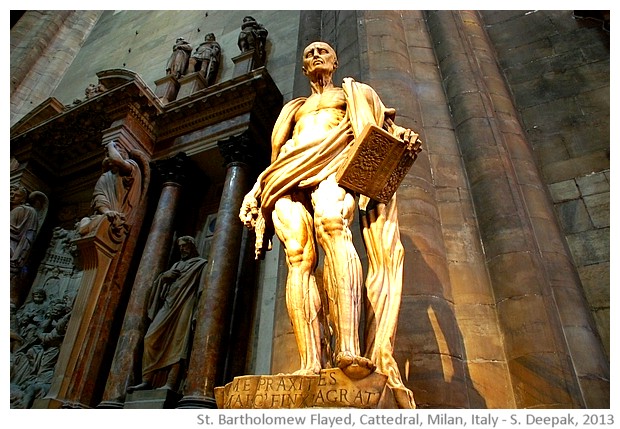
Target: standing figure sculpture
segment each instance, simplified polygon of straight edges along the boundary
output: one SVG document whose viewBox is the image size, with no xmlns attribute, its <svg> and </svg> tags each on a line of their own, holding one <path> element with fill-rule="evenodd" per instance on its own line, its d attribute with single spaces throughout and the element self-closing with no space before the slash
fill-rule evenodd
<svg viewBox="0 0 620 429">
<path fill-rule="evenodd" d="M 221 48 L 215 37 L 214 33 L 208 33 L 205 37 L 204 41 L 196 48 L 189 60 L 188 72 L 200 72 L 207 81 L 209 85 L 213 84 L 217 75 L 219 67 L 221 52 Z"/>
<path fill-rule="evenodd" d="M 85 217 L 77 224 L 77 230 L 81 235 L 85 235 L 95 230 L 105 216 L 110 222 L 112 230 L 115 234 L 120 234 L 132 209 L 137 205 L 142 192 L 142 177 L 138 163 L 129 157 L 125 149 L 115 142 L 110 142 L 105 147 L 106 155 L 102 163 L 103 171 L 95 186 L 91 205 L 95 213 L 89 217 Z"/>
<path fill-rule="evenodd" d="M 256 231 L 256 253 L 259 258 L 270 246 L 270 239 L 275 232 L 283 245 L 288 265 L 286 288 L 286 301 L 301 359 L 301 367 L 295 374 L 315 374 L 327 366 L 337 366 L 352 378 L 362 378 L 375 371 L 384 374 L 398 404 L 404 408 L 415 407 L 412 393 L 403 384 L 393 353 L 393 343 L 401 298 L 404 251 L 400 240 L 395 196 L 385 205 L 361 195 L 358 202 L 369 266 L 366 282 L 367 295 L 365 353 L 361 351 L 359 332 L 363 298 L 363 272 L 359 256 L 354 246 L 350 228 L 356 209 L 356 194 L 337 184 L 336 171 L 346 159 L 354 140 L 368 123 L 381 127 L 404 141 L 410 151 L 417 153 L 421 147 L 416 133 L 394 124 L 395 110 L 386 108 L 374 90 L 367 85 L 345 78 L 342 89 L 333 85 L 332 77 L 338 65 L 336 54 L 332 47 L 322 42 L 313 42 L 303 52 L 303 72 L 309 79 L 312 93 L 309 97 L 294 99 L 284 106 L 272 133 L 272 162 L 259 176 L 252 190 L 245 196 L 239 216 L 246 226 Z M 317 243 L 325 252 L 323 285 L 324 293 L 319 290 L 315 277 L 318 260 Z M 323 362 L 321 334 L 332 331 L 334 336 L 328 341 L 333 349 L 330 363 Z M 327 317 L 329 327 L 321 327 L 321 310 Z M 321 295 L 326 295 L 326 302 L 322 304 Z"/>
<path fill-rule="evenodd" d="M 268 33 L 267 29 L 263 25 L 259 23 L 251 16 L 245 16 L 243 20 L 238 38 L 238 46 L 241 52 L 246 52 L 251 50 L 255 50 L 257 57 L 260 61 L 260 65 L 264 64 L 266 53 L 266 40 Z"/>
<path fill-rule="evenodd" d="M 176 263 L 168 270 L 159 275 L 155 281 L 148 300 L 148 317 L 151 322 L 144 338 L 144 349 L 142 363 L 142 381 L 137 385 L 128 387 L 127 391 L 152 389 L 158 372 L 167 371 L 165 385 L 161 388 L 177 389 L 189 352 L 191 338 L 192 324 L 197 296 L 202 283 L 202 273 L 207 261 L 199 256 L 193 236 L 182 236 L 177 240 L 181 256 L 181 260 Z"/>
<path fill-rule="evenodd" d="M 10 192 L 10 270 L 11 298 L 12 311 L 21 304 L 22 298 L 21 283 L 24 269 L 34 241 L 46 217 L 49 203 L 47 197 L 42 192 L 36 191 L 29 193 L 23 185 L 11 185 Z"/>
<path fill-rule="evenodd" d="M 173 47 L 173 51 L 166 65 L 166 74 L 171 75 L 178 79 L 185 74 L 188 66 L 189 58 L 193 47 L 182 37 L 178 37 Z"/>
</svg>

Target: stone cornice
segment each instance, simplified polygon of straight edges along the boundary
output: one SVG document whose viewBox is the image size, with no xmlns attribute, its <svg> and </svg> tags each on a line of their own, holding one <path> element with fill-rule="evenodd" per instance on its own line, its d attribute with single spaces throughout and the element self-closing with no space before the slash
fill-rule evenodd
<svg viewBox="0 0 620 429">
<path fill-rule="evenodd" d="M 242 117 L 245 129 L 251 129 L 255 142 L 269 152 L 269 139 L 273 125 L 282 106 L 282 95 L 264 67 L 233 79 L 213 85 L 183 98 L 164 105 L 138 75 L 128 70 L 117 69 L 98 72 L 100 89 L 84 101 L 77 102 L 70 106 L 63 106 L 55 101 L 39 107 L 12 128 L 11 153 L 20 163 L 27 163 L 38 171 L 37 175 L 43 175 L 58 183 L 60 178 L 67 178 L 98 170 L 102 159 L 101 143 L 118 132 L 131 132 L 137 144 L 144 144 L 139 149 L 145 151 L 151 159 L 158 159 L 164 154 L 174 154 L 195 146 L 193 139 L 181 138 L 193 133 L 197 135 L 208 127 L 216 126 L 224 136 L 245 131 L 239 125 Z M 215 141 L 201 148 L 194 148 L 192 152 L 213 149 Z M 226 130 L 227 124 L 232 127 L 229 134 Z"/>
</svg>

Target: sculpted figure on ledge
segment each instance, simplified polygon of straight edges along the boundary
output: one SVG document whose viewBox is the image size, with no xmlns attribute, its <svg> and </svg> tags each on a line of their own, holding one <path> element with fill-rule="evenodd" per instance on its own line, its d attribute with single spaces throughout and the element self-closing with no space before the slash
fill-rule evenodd
<svg viewBox="0 0 620 429">
<path fill-rule="evenodd" d="M 130 158 L 126 150 L 120 145 L 115 142 L 110 142 L 105 147 L 106 155 L 102 163 L 103 171 L 95 186 L 91 205 L 94 211 L 93 215 L 83 218 L 77 225 L 78 234 L 86 235 L 94 230 L 101 222 L 104 216 L 109 220 L 113 231 L 118 234 L 124 228 L 128 215 L 137 204 L 142 192 L 142 177 L 139 165 L 136 161 Z"/>
<path fill-rule="evenodd" d="M 207 261 L 199 256 L 194 238 L 190 236 L 182 236 L 177 240 L 181 258 L 168 270 L 160 274 L 155 281 L 149 295 L 147 307 L 150 324 L 144 338 L 144 349 L 142 363 L 142 382 L 136 385 L 128 387 L 127 391 L 130 393 L 136 390 L 145 390 L 157 387 L 156 377 L 165 378 L 162 388 L 177 390 L 189 353 L 195 305 L 202 282 L 202 273 Z"/>
<path fill-rule="evenodd" d="M 189 60 L 188 72 L 200 72 L 206 79 L 209 85 L 213 84 L 217 75 L 219 67 L 221 52 L 221 48 L 215 37 L 214 33 L 208 33 L 205 37 L 204 41 L 197 47 Z"/>
<path fill-rule="evenodd" d="M 166 65 L 166 74 L 171 75 L 178 79 L 185 74 L 187 69 L 190 55 L 193 47 L 182 37 L 178 37 L 173 47 L 173 51 Z"/>
<path fill-rule="evenodd" d="M 301 359 L 300 369 L 294 374 L 316 374 L 324 367 L 340 367 L 350 378 L 363 378 L 376 370 L 388 377 L 387 383 L 401 408 L 415 407 L 412 393 L 403 384 L 393 353 L 393 343 L 400 305 L 404 251 L 400 240 L 395 196 L 386 204 L 376 202 L 363 195 L 358 196 L 337 183 L 336 172 L 349 154 L 354 140 L 368 123 L 378 126 L 404 141 L 408 150 L 416 154 L 421 150 L 417 134 L 394 123 L 395 110 L 385 107 L 374 90 L 366 85 L 345 77 L 342 87 L 336 87 L 331 80 L 338 64 L 335 50 L 324 42 L 313 42 L 303 52 L 303 71 L 310 81 L 311 96 L 292 100 L 284 106 L 273 130 L 271 164 L 259 176 L 253 188 L 244 198 L 240 216 L 245 225 L 256 232 L 256 253 L 259 258 L 270 248 L 270 240 L 274 233 L 282 241 L 288 265 L 286 288 L 286 301 Z M 365 351 L 361 350 L 359 332 L 363 301 L 363 272 L 360 259 L 352 240 L 351 226 L 358 203 L 369 265 L 365 286 L 367 298 Z M 318 244 L 324 251 L 323 290 L 319 290 L 315 276 L 318 260 Z M 331 336 L 322 344 L 321 334 Z"/>
<path fill-rule="evenodd" d="M 11 312 L 13 313 L 22 302 L 21 280 L 33 243 L 37 236 L 46 217 L 49 203 L 46 195 L 39 191 L 29 193 L 23 185 L 16 184 L 10 186 L 10 264 Z"/>
<path fill-rule="evenodd" d="M 238 38 L 238 46 L 241 52 L 246 52 L 251 50 L 255 50 L 262 64 L 264 62 L 266 55 L 266 40 L 268 33 L 267 29 L 263 25 L 259 23 L 251 16 L 245 16 L 243 20 Z"/>
</svg>

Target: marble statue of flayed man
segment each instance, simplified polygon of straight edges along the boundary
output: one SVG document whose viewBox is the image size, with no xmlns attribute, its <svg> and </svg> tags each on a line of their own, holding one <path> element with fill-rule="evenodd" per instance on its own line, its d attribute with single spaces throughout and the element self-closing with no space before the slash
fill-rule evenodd
<svg viewBox="0 0 620 429">
<path fill-rule="evenodd" d="M 401 407 L 416 407 L 412 393 L 405 387 L 393 355 L 393 344 L 401 299 L 404 252 L 400 239 L 395 196 L 386 204 L 376 202 L 363 195 L 357 196 L 337 182 L 336 173 L 349 154 L 353 141 L 370 122 L 404 141 L 408 150 L 415 154 L 421 150 L 417 134 L 394 123 L 395 110 L 386 108 L 370 86 L 345 78 L 342 87 L 334 86 L 332 77 L 338 65 L 336 53 L 330 45 L 316 41 L 306 47 L 303 54 L 303 71 L 310 81 L 311 96 L 294 99 L 283 107 L 272 134 L 272 162 L 259 176 L 254 186 L 244 199 L 239 218 L 256 233 L 257 258 L 270 248 L 270 240 L 275 232 L 283 245 L 288 264 L 286 288 L 286 301 L 301 359 L 300 368 L 295 374 L 307 375 L 319 373 L 322 368 L 335 365 L 352 378 L 361 378 L 375 371 L 387 375 L 387 383 Z M 369 266 L 365 282 L 367 294 L 365 351 L 361 350 L 359 332 L 363 301 L 363 271 L 359 256 L 353 243 L 350 228 L 357 206 L 361 208 L 360 217 Z M 318 260 L 318 245 L 325 251 L 323 291 L 319 290 L 315 277 Z M 323 362 L 321 331 L 333 333 L 330 363 Z M 321 327 L 321 311 L 327 315 L 329 327 Z M 322 303 L 321 296 L 325 292 L 326 302 Z"/>
</svg>

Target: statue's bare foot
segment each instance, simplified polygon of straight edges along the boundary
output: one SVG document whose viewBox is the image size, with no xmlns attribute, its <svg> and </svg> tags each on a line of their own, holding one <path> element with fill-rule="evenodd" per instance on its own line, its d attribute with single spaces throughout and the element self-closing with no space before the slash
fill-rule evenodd
<svg viewBox="0 0 620 429">
<path fill-rule="evenodd" d="M 318 366 L 313 367 L 315 368 L 302 368 L 292 373 L 291 375 L 303 375 L 301 376 L 315 375 L 319 374 L 319 373 L 321 369 L 320 365 Z"/>
<path fill-rule="evenodd" d="M 155 390 L 174 390 L 171 385 L 167 384 L 164 385 L 159 387 Z"/>
<path fill-rule="evenodd" d="M 141 383 L 133 386 L 129 386 L 127 389 L 127 393 L 131 393 L 138 390 L 147 390 L 151 389 L 152 385 L 148 382 L 145 381 Z"/>
<path fill-rule="evenodd" d="M 336 358 L 336 364 L 349 378 L 356 379 L 361 379 L 366 377 L 375 371 L 376 367 L 370 359 L 360 356 L 356 356 L 348 352 L 340 352 Z"/>
</svg>

